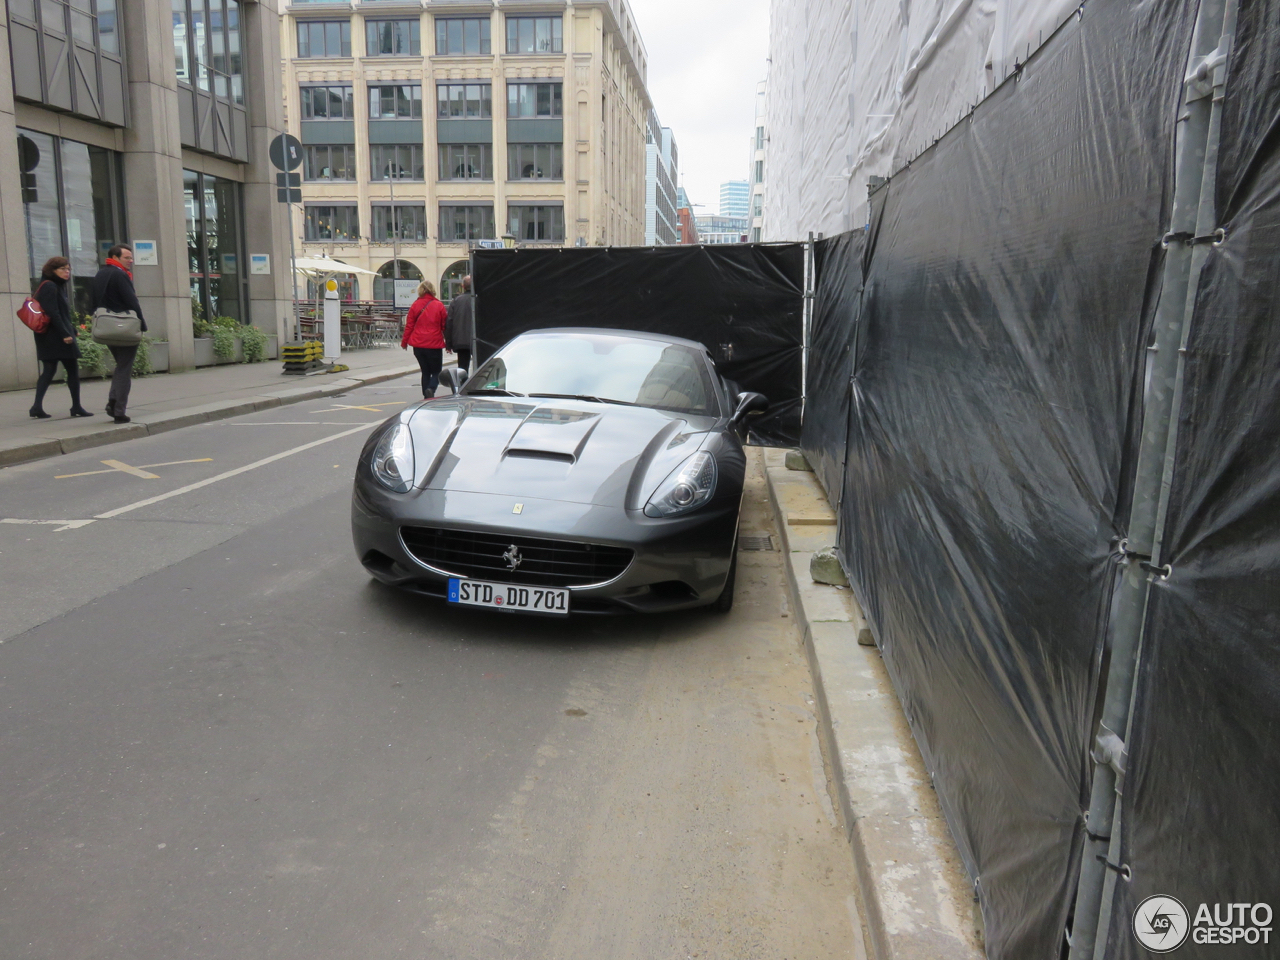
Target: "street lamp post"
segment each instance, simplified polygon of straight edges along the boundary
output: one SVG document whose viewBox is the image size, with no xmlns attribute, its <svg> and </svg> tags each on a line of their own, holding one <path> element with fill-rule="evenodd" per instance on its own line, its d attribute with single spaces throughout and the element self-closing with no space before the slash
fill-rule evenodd
<svg viewBox="0 0 1280 960">
<path fill-rule="evenodd" d="M 396 283 L 400 278 L 398 243 L 398 226 L 395 214 L 394 183 L 395 175 L 394 166 L 394 160 L 388 162 L 387 166 L 390 195 L 390 213 L 393 244 L 393 292 L 392 301 L 394 307 L 396 295 Z"/>
</svg>

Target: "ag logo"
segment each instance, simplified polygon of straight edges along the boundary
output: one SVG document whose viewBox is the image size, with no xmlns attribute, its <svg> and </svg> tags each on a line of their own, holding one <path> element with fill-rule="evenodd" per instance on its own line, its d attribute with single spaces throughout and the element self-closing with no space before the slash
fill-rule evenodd
<svg viewBox="0 0 1280 960">
<path fill-rule="evenodd" d="M 1156 895 L 1145 898 L 1138 906 L 1133 917 L 1133 932 L 1139 943 L 1152 953 L 1162 954 L 1171 952 L 1184 944 L 1189 932 L 1190 918 L 1186 908 L 1175 898 L 1163 895 Z"/>
</svg>

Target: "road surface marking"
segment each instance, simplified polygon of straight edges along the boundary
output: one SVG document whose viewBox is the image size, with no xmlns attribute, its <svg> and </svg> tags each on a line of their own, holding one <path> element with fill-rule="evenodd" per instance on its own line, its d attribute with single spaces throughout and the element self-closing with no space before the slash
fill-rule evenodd
<svg viewBox="0 0 1280 960">
<path fill-rule="evenodd" d="M 341 422 L 315 421 L 270 421 L 244 422 L 228 421 L 226 425 L 239 426 L 289 425 L 321 425 L 350 426 L 354 425 L 351 421 Z M 370 422 L 363 425 L 372 426 L 377 425 L 379 422 Z"/>
<path fill-rule="evenodd" d="M 358 432 L 369 429 L 369 424 L 362 424 L 350 429 L 280 452 L 246 465 L 153 497 L 148 498 L 96 515 L 94 520 L 110 519 L 124 514 L 204 487 L 250 471 L 334 440 L 340 439 Z"/>
<path fill-rule="evenodd" d="M 92 519 L 72 520 L 33 520 L 25 519 L 5 518 L 0 519 L 0 523 L 26 525 L 52 525 L 57 526 L 56 532 L 63 530 L 80 528 L 96 521 Z"/>
<path fill-rule="evenodd" d="M 407 405 L 410 401 L 390 401 L 376 404 L 364 405 L 339 405 L 317 412 L 327 412 L 341 410 L 363 410 L 377 413 L 384 412 L 378 408 L 394 405 Z"/>
<path fill-rule="evenodd" d="M 157 475 L 147 472 L 148 468 L 154 468 L 191 463 L 211 462 L 213 458 L 201 458 L 197 459 L 184 460 L 144 465 L 140 467 L 133 467 L 116 460 L 103 460 L 99 462 L 108 465 L 109 469 L 62 475 L 56 475 L 54 479 L 63 479 L 106 474 L 116 472 L 124 472 L 146 479 L 159 479 Z"/>
</svg>

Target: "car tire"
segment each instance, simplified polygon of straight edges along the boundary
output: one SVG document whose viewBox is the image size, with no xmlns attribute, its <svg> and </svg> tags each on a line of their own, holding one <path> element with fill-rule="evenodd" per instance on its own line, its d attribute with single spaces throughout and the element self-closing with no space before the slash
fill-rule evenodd
<svg viewBox="0 0 1280 960">
<path fill-rule="evenodd" d="M 736 577 L 737 555 L 737 546 L 735 538 L 734 548 L 729 571 L 724 587 L 720 595 L 711 606 L 713 612 L 720 614 L 727 614 L 733 607 Z"/>
</svg>

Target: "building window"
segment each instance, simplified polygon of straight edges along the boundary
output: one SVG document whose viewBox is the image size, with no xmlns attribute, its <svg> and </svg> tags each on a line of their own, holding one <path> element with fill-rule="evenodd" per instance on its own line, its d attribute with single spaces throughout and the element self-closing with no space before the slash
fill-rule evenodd
<svg viewBox="0 0 1280 960">
<path fill-rule="evenodd" d="M 420 21 L 416 20 L 366 21 L 366 57 L 388 56 L 420 56 Z"/>
<path fill-rule="evenodd" d="M 225 315 L 247 323 L 247 314 L 243 308 L 245 275 L 240 269 L 243 263 L 241 252 L 241 184 L 226 179 L 184 170 L 184 197 L 191 298 L 208 319 Z"/>
<path fill-rule="evenodd" d="M 496 239 L 494 208 L 490 206 L 477 206 L 445 205 L 441 204 L 440 209 L 440 227 L 438 236 L 439 242 L 462 242 L 479 239 Z"/>
<path fill-rule="evenodd" d="M 427 240 L 426 209 L 424 205 L 384 205 L 374 204 L 372 208 L 372 228 L 371 241 L 376 243 L 389 242 L 394 240 L 420 242 Z"/>
<path fill-rule="evenodd" d="M 508 99 L 507 118 L 536 117 L 563 117 L 562 83 L 507 83 Z"/>
<path fill-rule="evenodd" d="M 393 86 L 372 86 L 368 87 L 369 97 L 369 120 L 418 118 L 422 118 L 422 89 L 420 85 L 397 85 Z"/>
<path fill-rule="evenodd" d="M 763 182 L 763 160 L 756 160 L 754 164 L 754 182 L 759 183 Z"/>
<path fill-rule="evenodd" d="M 370 181 L 379 181 L 391 179 L 425 180 L 424 159 L 422 144 L 375 144 L 370 147 Z"/>
<path fill-rule="evenodd" d="M 351 26 L 349 21 L 299 21 L 297 25 L 298 51 L 298 58 L 351 58 Z"/>
<path fill-rule="evenodd" d="M 435 20 L 436 30 L 436 55 L 491 55 L 491 28 L 489 18 L 482 19 L 439 19 Z"/>
<path fill-rule="evenodd" d="M 510 144 L 508 148 L 508 180 L 537 179 L 563 180 L 563 146 L 559 142 L 548 144 Z"/>
<path fill-rule="evenodd" d="M 358 208 L 353 205 L 317 205 L 305 207 L 305 241 L 323 241 L 354 242 L 359 239 L 358 220 Z"/>
<path fill-rule="evenodd" d="M 751 242 L 756 243 L 761 242 L 761 227 L 756 227 L 752 229 Z"/>
<path fill-rule="evenodd" d="M 408 260 L 400 259 L 386 262 L 377 270 L 377 276 L 373 281 L 374 299 L 393 303 L 395 299 L 395 279 L 412 281 L 416 284 L 422 281 L 423 275 L 415 265 Z"/>
<path fill-rule="evenodd" d="M 241 30 L 238 0 L 172 0 L 172 10 L 175 62 L 178 81 L 240 104 L 244 104 Z"/>
<path fill-rule="evenodd" d="M 531 241 L 564 241 L 564 220 L 563 207 L 514 205 L 508 205 L 509 230 L 518 240 Z"/>
<path fill-rule="evenodd" d="M 301 87 L 301 116 L 303 120 L 348 120 L 354 118 L 353 99 L 353 88 L 348 86 Z"/>
<path fill-rule="evenodd" d="M 351 181 L 356 179 L 355 156 L 355 147 L 348 145 L 308 145 L 304 148 L 304 179 L 308 181 Z"/>
<path fill-rule="evenodd" d="M 84 312 L 88 309 L 90 283 L 110 246 L 127 239 L 123 219 L 124 203 L 120 155 L 101 148 L 32 131 L 18 129 L 17 151 L 21 172 L 21 194 L 32 291 L 38 286 L 42 264 L 52 256 L 66 256 L 71 262 L 73 307 Z"/>
<path fill-rule="evenodd" d="M 756 127 L 755 149 L 763 149 L 764 145 L 764 128 L 761 126 Z"/>
<path fill-rule="evenodd" d="M 490 84 L 443 84 L 437 84 L 437 117 L 442 118 L 492 118 L 492 93 Z"/>
<path fill-rule="evenodd" d="M 762 214 L 762 204 L 763 198 L 761 194 L 756 194 L 753 200 L 751 217 L 760 217 Z"/>
<path fill-rule="evenodd" d="M 439 160 L 439 181 L 468 179 L 493 180 L 492 146 L 488 144 L 440 144 L 438 148 Z"/>
<path fill-rule="evenodd" d="M 541 54 L 562 52 L 562 17 L 506 17 L 507 39 L 506 52 L 510 54 Z"/>
</svg>

